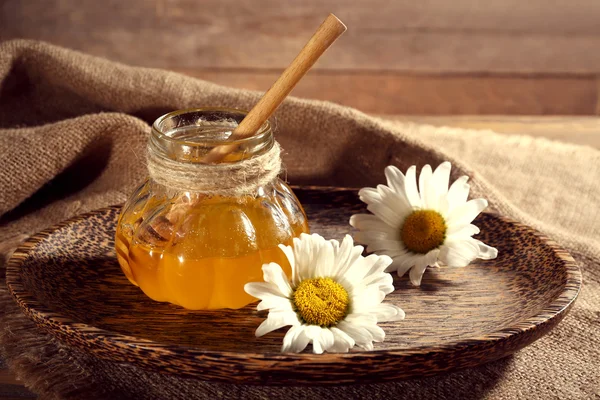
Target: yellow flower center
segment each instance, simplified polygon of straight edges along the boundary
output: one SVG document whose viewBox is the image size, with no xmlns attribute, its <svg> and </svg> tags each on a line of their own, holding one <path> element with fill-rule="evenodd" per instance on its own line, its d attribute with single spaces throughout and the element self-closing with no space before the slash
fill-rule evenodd
<svg viewBox="0 0 600 400">
<path fill-rule="evenodd" d="M 424 254 L 440 246 L 444 243 L 447 228 L 444 219 L 441 214 L 433 210 L 416 210 L 407 217 L 401 229 L 401 239 L 407 249 L 414 253 L 419 253 Z"/>
<path fill-rule="evenodd" d="M 330 278 L 326 277 L 318 277 L 320 278 L 307 279 L 300 282 L 293 295 L 293 302 L 297 312 L 305 323 L 312 325 L 317 325 L 323 327 L 330 327 L 335 325 L 341 321 L 347 314 L 349 306 L 349 296 L 347 291 L 342 285 Z"/>
</svg>

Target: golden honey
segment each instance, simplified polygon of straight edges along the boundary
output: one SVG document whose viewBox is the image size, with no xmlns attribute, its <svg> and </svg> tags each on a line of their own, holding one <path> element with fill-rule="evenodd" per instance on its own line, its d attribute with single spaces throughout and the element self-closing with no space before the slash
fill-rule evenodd
<svg viewBox="0 0 600 400">
<path fill-rule="evenodd" d="M 255 300 L 243 290 L 245 283 L 263 280 L 262 265 L 271 262 L 277 262 L 289 276 L 291 270 L 284 253 L 278 248 L 279 244 L 291 245 L 293 238 L 308 230 L 306 216 L 293 192 L 285 183 L 278 179 L 257 188 L 252 194 L 235 197 L 184 191 L 174 191 L 149 179 L 139 187 L 124 206 L 117 226 L 116 239 L 116 250 L 119 263 L 127 278 L 153 300 L 172 303 L 190 309 L 201 309 L 240 308 Z M 234 162 L 241 157 L 239 152 L 228 157 Z M 190 134 L 188 130 L 185 145 L 189 146 Z M 248 153 L 248 149 L 243 149 L 244 158 Z"/>
</svg>

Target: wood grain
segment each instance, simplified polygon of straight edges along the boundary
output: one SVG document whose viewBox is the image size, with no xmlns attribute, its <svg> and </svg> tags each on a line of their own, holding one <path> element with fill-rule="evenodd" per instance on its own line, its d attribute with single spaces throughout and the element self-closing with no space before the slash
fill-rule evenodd
<svg viewBox="0 0 600 400">
<path fill-rule="evenodd" d="M 275 111 L 298 83 L 324 53 L 348 28 L 333 14 L 329 14 L 313 35 L 290 64 L 275 81 L 269 89 L 234 130 L 230 139 L 239 139 L 251 136 L 256 133 Z"/>
<path fill-rule="evenodd" d="M 595 0 L 557 1 L 550 5 L 542 0 L 524 2 L 516 0 L 480 2 L 473 0 L 462 0 L 450 3 L 443 0 L 421 2 L 377 0 L 368 2 L 326 1 L 280 2 L 273 0 L 207 0 L 200 3 L 194 0 L 104 1 L 49 0 L 44 2 L 5 0 L 0 9 L 0 38 L 22 37 L 40 39 L 132 64 L 169 68 L 285 68 L 325 15 L 334 12 L 352 28 L 344 42 L 332 49 L 331 56 L 319 62 L 318 68 L 329 69 L 437 72 L 518 73 L 600 73 L 600 26 L 597 22 L 600 5 Z"/>
<path fill-rule="evenodd" d="M 474 0 L 431 0 L 420 2 L 377 0 L 366 2 L 335 0 L 283 3 L 273 0 L 207 0 L 200 3 L 194 0 L 104 1 L 49 0 L 45 2 L 6 0 L 0 4 L 0 39 L 23 38 L 39 39 L 129 64 L 178 70 L 226 85 L 265 91 L 296 54 L 326 13 L 335 12 L 352 28 L 326 57 L 315 65 L 315 74 L 309 75 L 295 92 L 298 96 L 332 101 L 372 113 L 438 114 L 591 115 L 600 113 L 598 102 L 600 59 L 600 26 L 597 22 L 600 3 L 593 0 L 556 1 L 550 5 L 544 1 L 493 0 L 481 4 Z"/>
<path fill-rule="evenodd" d="M 465 76 L 461 75 L 443 76 L 368 72 L 356 73 L 312 71 L 307 74 L 294 90 L 293 96 L 325 100 L 356 108 L 364 112 L 378 114 L 440 115 L 465 114 L 475 115 L 480 114 L 533 115 L 553 114 L 558 115 L 592 115 L 596 113 L 597 89 L 594 77 L 580 77 L 494 76 Z M 278 71 L 241 70 L 237 71 L 215 70 L 174 69 L 179 72 L 224 85 L 262 91 L 266 90 L 278 75 Z"/>
<path fill-rule="evenodd" d="M 309 0 L 289 3 L 284 6 L 278 0 L 261 0 L 257 1 L 241 0 L 204 0 L 203 5 L 210 6 L 209 15 L 200 16 L 190 11 L 197 7 L 195 0 L 157 0 L 157 14 L 182 22 L 197 23 L 199 18 L 215 17 L 221 19 L 235 18 L 236 25 L 245 27 L 260 19 L 265 27 L 275 24 L 288 24 L 300 18 L 313 18 L 318 21 L 320 13 L 343 13 L 345 21 L 353 26 L 384 31 L 404 29 L 459 30 L 475 31 L 536 32 L 552 34 L 558 32 L 581 33 L 593 33 L 598 32 L 597 18 L 594 14 L 600 12 L 600 4 L 588 0 L 554 1 L 551 7 L 548 2 L 543 0 L 531 0 L 524 4 L 519 0 L 489 1 L 483 4 L 475 0 L 456 0 L 450 3 L 444 0 L 429 0 L 425 2 L 374 0 L 367 2 L 350 2 L 343 0 Z M 232 13 L 233 4 L 239 8 Z M 286 17 L 282 23 L 277 17 Z"/>
<path fill-rule="evenodd" d="M 0 385 L 18 385 L 22 383 L 18 380 L 16 378 L 13 374 L 6 369 L 0 369 Z"/>
<path fill-rule="evenodd" d="M 15 400 L 34 399 L 38 397 L 26 389 L 21 381 L 16 379 L 14 375 L 6 369 L 0 368 L 0 399 L 5 400 Z"/>
<path fill-rule="evenodd" d="M 23 311 L 39 325 L 64 342 L 102 358 L 131 363 L 184 377 L 241 383 L 301 385 L 366 383 L 428 375 L 477 365 L 506 356 L 537 339 L 554 327 L 571 307 L 581 285 L 581 275 L 572 258 L 555 244 L 530 228 L 490 214 L 481 214 L 476 223 L 482 230 L 480 239 L 498 248 L 500 257 L 495 260 L 477 262 L 466 268 L 427 271 L 420 288 L 411 286 L 406 278 L 394 280 L 396 291 L 385 298 L 406 310 L 407 318 L 403 322 L 381 324 L 386 331 L 386 341 L 378 344 L 374 353 L 355 350 L 348 354 L 279 354 L 283 331 L 255 339 L 254 331 L 262 319 L 251 305 L 239 310 L 188 311 L 176 306 L 151 301 L 124 277 L 114 257 L 114 228 L 119 208 L 109 208 L 70 220 L 33 237 L 18 250 L 8 263 L 7 282 Z M 296 192 L 312 222 L 311 229 L 330 238 L 341 238 L 350 229 L 346 222 L 351 214 L 365 210 L 354 190 L 297 188 Z M 237 372 L 231 375 L 232 364 Z"/>
</svg>

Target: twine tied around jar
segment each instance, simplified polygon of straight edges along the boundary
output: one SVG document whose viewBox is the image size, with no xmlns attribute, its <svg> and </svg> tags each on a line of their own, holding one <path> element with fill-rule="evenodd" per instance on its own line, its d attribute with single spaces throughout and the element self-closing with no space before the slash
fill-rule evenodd
<svg viewBox="0 0 600 400">
<path fill-rule="evenodd" d="M 150 177 L 156 182 L 174 190 L 188 192 L 198 192 L 208 195 L 218 195 L 232 197 L 254 194 L 259 187 L 266 185 L 275 180 L 281 171 L 281 149 L 279 144 L 275 141 L 271 149 L 262 154 L 238 161 L 229 163 L 206 164 L 195 162 L 184 162 L 171 159 L 160 153 L 149 145 L 147 155 L 147 165 Z"/>
</svg>

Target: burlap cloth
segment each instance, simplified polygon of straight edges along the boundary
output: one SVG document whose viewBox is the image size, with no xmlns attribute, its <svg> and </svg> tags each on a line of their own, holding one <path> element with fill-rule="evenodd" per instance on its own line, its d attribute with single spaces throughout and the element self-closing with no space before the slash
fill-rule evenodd
<svg viewBox="0 0 600 400">
<path fill-rule="evenodd" d="M 487 197 L 495 209 L 541 230 L 569 249 L 583 269 L 585 286 L 572 312 L 552 333 L 509 358 L 479 367 L 433 378 L 385 384 L 327 388 L 266 388 L 204 383 L 151 373 L 131 366 L 102 361 L 65 346 L 40 331 L 20 313 L 4 286 L 0 287 L 0 349 L 9 367 L 33 390 L 44 398 L 111 399 L 123 398 L 156 399 L 183 398 L 363 398 L 483 398 L 502 399 L 591 398 L 600 396 L 600 230 L 599 211 L 600 153 L 595 149 L 527 137 L 508 137 L 485 131 L 474 131 L 385 122 L 354 110 L 324 102 L 289 98 L 276 114 L 277 137 L 286 151 L 284 155 L 289 182 L 353 186 L 372 185 L 383 181 L 383 167 L 392 163 L 405 170 L 410 164 L 438 163 L 446 158 L 455 164 L 454 177 L 467 172 L 472 178 L 472 195 Z M 124 201 L 137 183 L 145 177 L 144 148 L 151 121 L 169 110 L 202 106 L 251 107 L 259 97 L 259 93 L 232 89 L 165 71 L 130 67 L 40 43 L 14 40 L 0 45 L 0 188 L 0 243 L 6 254 L 25 236 L 78 213 Z"/>
</svg>

